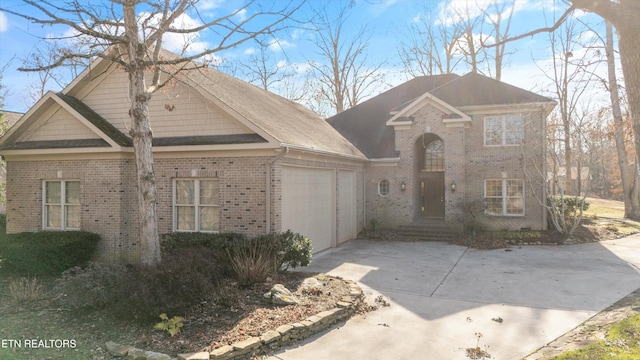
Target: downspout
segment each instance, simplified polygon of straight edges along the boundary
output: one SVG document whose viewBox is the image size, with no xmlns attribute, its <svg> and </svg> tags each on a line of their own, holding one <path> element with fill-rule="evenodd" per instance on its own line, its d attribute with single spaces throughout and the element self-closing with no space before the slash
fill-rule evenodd
<svg viewBox="0 0 640 360">
<path fill-rule="evenodd" d="M 367 223 L 366 200 L 367 202 L 366 193 L 366 165 L 367 164 L 363 165 L 363 172 L 362 170 L 363 175 L 362 188 L 363 197 L 362 201 L 363 203 L 363 227 L 366 231 L 367 229 Z"/>
<path fill-rule="evenodd" d="M 542 201 L 544 201 L 542 208 L 542 224 L 541 228 L 544 230 L 548 230 L 547 207 L 546 209 L 548 196 L 547 189 L 548 189 L 547 182 L 548 178 L 547 173 L 547 140 L 546 136 L 547 126 L 546 127 L 547 117 L 550 112 L 546 112 L 543 107 L 543 117 L 542 126 L 543 128 L 541 132 L 542 136 L 542 157 L 543 161 L 542 166 L 543 178 L 541 182 L 542 184 L 542 189 L 543 197 Z"/>
<path fill-rule="evenodd" d="M 273 164 L 285 156 L 289 153 L 289 147 L 285 146 L 281 146 L 284 150 L 266 163 L 266 183 L 265 192 L 266 200 L 265 198 L 266 226 L 266 234 L 271 233 L 271 208 L 272 204 L 271 193 L 271 185 L 272 177 L 271 172 Z"/>
</svg>

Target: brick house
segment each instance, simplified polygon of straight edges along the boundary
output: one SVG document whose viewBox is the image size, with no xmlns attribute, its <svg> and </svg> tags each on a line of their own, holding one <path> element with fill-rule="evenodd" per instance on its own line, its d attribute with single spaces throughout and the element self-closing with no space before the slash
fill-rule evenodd
<svg viewBox="0 0 640 360">
<path fill-rule="evenodd" d="M 365 170 L 365 211 L 367 222 L 374 218 L 380 226 L 392 228 L 431 219 L 443 219 L 450 224 L 468 221 L 471 214 L 488 229 L 546 229 L 546 214 L 538 199 L 544 199 L 545 119 L 556 103 L 550 99 L 478 74 L 470 73 L 463 76 L 451 74 L 416 78 L 328 119 L 329 123 L 364 153 L 369 160 Z"/>
<path fill-rule="evenodd" d="M 391 227 L 429 217 L 451 220 L 462 213 L 462 201 L 479 198 L 488 203 L 484 216 L 498 226 L 544 228 L 543 210 L 525 190 L 522 149 L 531 145 L 526 155 L 542 165 L 544 120 L 553 103 L 548 99 L 478 75 L 419 77 L 326 121 L 304 107 L 215 70 L 203 69 L 182 74 L 169 86 L 151 98 L 150 116 L 154 137 L 154 168 L 157 180 L 159 233 L 187 231 L 236 232 L 253 235 L 290 229 L 312 238 L 315 253 L 355 237 L 373 217 Z M 100 259 L 111 261 L 134 261 L 138 259 L 135 164 L 128 129 L 130 104 L 127 73 L 105 60 L 98 59 L 60 93 L 47 92 L 0 141 L 0 152 L 7 163 L 7 232 L 83 229 L 101 234 Z"/>
</svg>

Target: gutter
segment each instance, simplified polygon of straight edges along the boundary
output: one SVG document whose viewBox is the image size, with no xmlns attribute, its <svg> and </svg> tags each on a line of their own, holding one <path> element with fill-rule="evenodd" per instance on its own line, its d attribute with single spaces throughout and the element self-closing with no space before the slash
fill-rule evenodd
<svg viewBox="0 0 640 360">
<path fill-rule="evenodd" d="M 266 226 L 266 234 L 271 233 L 271 208 L 272 204 L 271 193 L 271 185 L 272 177 L 271 172 L 273 164 L 288 154 L 290 150 L 288 146 L 283 145 L 280 147 L 284 150 L 279 154 L 278 154 L 266 163 L 266 178 L 265 197 L 266 195 L 265 204 Z"/>
<path fill-rule="evenodd" d="M 362 161 L 367 161 L 366 156 L 344 154 L 323 150 L 310 148 L 306 147 L 283 143 L 281 146 L 288 149 L 298 150 L 303 152 L 316 153 L 329 156 L 338 157 Z"/>
</svg>

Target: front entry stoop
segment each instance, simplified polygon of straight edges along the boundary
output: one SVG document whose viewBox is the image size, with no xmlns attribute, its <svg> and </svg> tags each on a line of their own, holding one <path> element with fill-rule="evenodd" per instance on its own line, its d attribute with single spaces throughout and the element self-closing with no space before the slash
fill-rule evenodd
<svg viewBox="0 0 640 360">
<path fill-rule="evenodd" d="M 397 231 L 398 235 L 415 240 L 428 241 L 438 241 L 449 242 L 455 239 L 456 234 L 443 219 L 422 219 L 409 224 L 400 226 Z"/>
</svg>

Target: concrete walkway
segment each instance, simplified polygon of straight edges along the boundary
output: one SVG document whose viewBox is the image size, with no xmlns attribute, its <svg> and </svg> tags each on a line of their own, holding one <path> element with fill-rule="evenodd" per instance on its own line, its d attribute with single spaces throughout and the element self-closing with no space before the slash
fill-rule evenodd
<svg viewBox="0 0 640 360">
<path fill-rule="evenodd" d="M 464 349 L 479 346 L 495 359 L 521 359 L 570 330 L 631 292 L 640 287 L 640 234 L 626 238 L 599 243 L 558 246 L 532 246 L 516 247 L 511 250 L 475 250 L 445 243 L 429 242 L 390 242 L 355 240 L 315 256 L 311 265 L 305 271 L 323 272 L 357 281 L 364 291 L 370 304 L 381 294 L 391 305 L 352 319 L 320 333 L 301 344 L 276 353 L 270 360 L 340 359 L 468 359 Z"/>
</svg>

